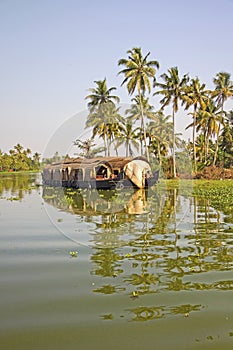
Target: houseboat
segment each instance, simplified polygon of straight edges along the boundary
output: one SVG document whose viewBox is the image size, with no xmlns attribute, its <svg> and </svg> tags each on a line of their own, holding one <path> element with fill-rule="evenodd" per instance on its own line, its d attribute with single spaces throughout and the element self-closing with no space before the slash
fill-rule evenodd
<svg viewBox="0 0 233 350">
<path fill-rule="evenodd" d="M 42 176 L 43 184 L 51 186 L 56 186 L 76 188 L 103 189 L 112 189 L 128 187 L 145 188 L 152 186 L 158 181 L 159 171 L 152 173 L 151 166 L 145 157 L 98 157 L 96 158 L 73 158 L 65 159 L 64 161 L 50 164 L 43 169 Z"/>
</svg>

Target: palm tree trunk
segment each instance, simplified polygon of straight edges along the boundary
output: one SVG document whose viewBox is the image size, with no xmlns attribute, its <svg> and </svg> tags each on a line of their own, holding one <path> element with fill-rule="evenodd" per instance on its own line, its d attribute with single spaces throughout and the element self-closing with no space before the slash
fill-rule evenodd
<svg viewBox="0 0 233 350">
<path fill-rule="evenodd" d="M 196 154 L 196 148 L 195 141 L 196 135 L 195 137 L 196 125 L 196 106 L 194 107 L 193 122 L 193 148 L 194 164 L 194 174 L 196 174 L 197 170 Z"/>
<path fill-rule="evenodd" d="M 105 158 L 107 155 L 108 148 L 107 143 L 107 139 L 105 131 L 104 132 L 104 140 L 105 154 Z"/>
<path fill-rule="evenodd" d="M 116 143 L 114 140 L 114 137 L 113 139 L 113 143 L 116 154 L 117 158 L 118 156 L 118 151 Z"/>
<path fill-rule="evenodd" d="M 110 154 L 110 140 L 107 136 L 107 155 L 109 158 Z"/>
<path fill-rule="evenodd" d="M 205 139 L 205 164 L 207 162 L 207 158 L 209 151 L 209 136 L 206 132 Z"/>
<path fill-rule="evenodd" d="M 143 130 L 144 142 L 144 144 L 146 155 L 147 160 L 149 161 L 149 155 L 148 148 L 146 144 L 146 133 L 144 120 L 144 116 L 142 103 L 141 98 L 141 96 L 142 98 L 141 93 L 139 93 L 140 106 L 141 118 L 141 122 Z"/>
<path fill-rule="evenodd" d="M 173 109 L 172 117 L 173 123 L 173 147 L 172 151 L 173 167 L 173 177 L 175 178 L 177 177 L 176 170 L 176 164 L 175 149 L 175 116 L 174 107 Z"/>
<path fill-rule="evenodd" d="M 161 154 L 160 146 L 160 142 L 158 142 L 158 152 L 159 164 L 161 167 L 162 163 Z"/>
<path fill-rule="evenodd" d="M 219 123 L 218 128 L 216 140 L 216 147 L 214 156 L 213 165 L 214 166 L 215 166 L 217 158 L 217 156 L 219 145 L 219 135 L 220 129 L 220 125 Z"/>
<path fill-rule="evenodd" d="M 126 157 L 128 157 L 129 151 L 129 141 L 127 138 L 126 143 Z"/>
</svg>

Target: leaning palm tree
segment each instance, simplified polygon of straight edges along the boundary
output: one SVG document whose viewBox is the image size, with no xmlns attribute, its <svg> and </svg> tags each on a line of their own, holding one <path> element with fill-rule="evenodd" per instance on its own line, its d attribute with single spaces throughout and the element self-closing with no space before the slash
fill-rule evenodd
<svg viewBox="0 0 233 350">
<path fill-rule="evenodd" d="M 162 105 L 162 109 L 172 103 L 172 112 L 173 134 L 173 138 L 172 142 L 173 146 L 172 152 L 173 164 L 173 177 L 176 178 L 176 170 L 175 147 L 175 137 L 176 139 L 175 132 L 175 114 L 178 110 L 178 105 L 180 100 L 182 100 L 183 93 L 189 79 L 187 73 L 182 79 L 179 77 L 178 68 L 173 66 L 172 68 L 168 69 L 168 73 L 161 74 L 161 77 L 164 81 L 164 83 L 160 83 L 156 82 L 153 86 L 160 88 L 160 90 L 155 92 L 154 95 L 158 95 L 159 94 L 164 95 L 160 102 Z"/>
<path fill-rule="evenodd" d="M 208 100 L 208 95 L 209 91 L 205 89 L 205 84 L 201 84 L 199 78 L 196 78 L 191 80 L 190 84 L 185 88 L 183 98 L 182 96 L 183 101 L 185 104 L 185 109 L 189 109 L 192 105 L 193 107 L 193 114 L 192 112 L 193 120 L 192 126 L 193 134 L 192 136 L 193 148 L 194 173 L 198 172 L 197 171 L 196 156 L 196 145 L 195 141 L 196 137 L 196 120 L 198 107 L 202 109 L 204 109 Z"/>
<path fill-rule="evenodd" d="M 85 99 L 89 99 L 88 106 L 89 112 L 90 112 L 86 122 L 86 127 L 93 127 L 96 129 L 101 128 L 101 125 L 98 128 L 97 123 L 102 124 L 106 124 L 106 112 L 109 106 L 115 106 L 115 102 L 119 102 L 120 100 L 118 96 L 112 95 L 112 91 L 116 90 L 116 87 L 107 88 L 106 77 L 104 80 L 94 81 L 97 86 L 96 88 L 90 88 L 89 90 L 92 94 L 87 95 Z M 103 137 L 106 151 L 107 151 L 107 136 L 105 132 L 106 128 L 102 128 L 104 131 Z"/>
<path fill-rule="evenodd" d="M 221 109 L 222 119 L 224 119 L 224 113 L 225 115 L 224 108 L 224 104 L 228 98 L 232 97 L 233 95 L 233 83 L 230 79 L 230 74 L 226 72 L 219 72 L 213 80 L 213 81 L 215 85 L 215 89 L 212 93 L 212 97 L 217 99 L 216 100 L 217 106 Z M 219 132 L 218 132 L 216 136 L 216 148 L 215 153 L 214 160 L 213 164 L 215 165 L 217 157 L 219 140 Z M 220 123 L 219 125 L 219 130 L 220 132 Z"/>
<path fill-rule="evenodd" d="M 159 68 L 159 64 L 158 61 L 148 61 L 149 51 L 143 58 L 142 52 L 140 47 L 135 47 L 127 51 L 128 57 L 127 59 L 123 58 L 118 61 L 118 66 L 124 66 L 125 68 L 120 71 L 119 74 L 123 74 L 125 78 L 124 79 L 121 85 L 127 83 L 128 94 L 132 95 L 136 90 L 139 97 L 140 106 L 141 122 L 143 130 L 144 138 L 144 145 L 146 153 L 147 158 L 149 159 L 148 149 L 146 145 L 146 132 L 145 127 L 144 114 L 142 102 L 142 98 L 148 90 L 150 94 L 151 86 L 150 79 L 155 79 L 156 68 Z"/>
</svg>

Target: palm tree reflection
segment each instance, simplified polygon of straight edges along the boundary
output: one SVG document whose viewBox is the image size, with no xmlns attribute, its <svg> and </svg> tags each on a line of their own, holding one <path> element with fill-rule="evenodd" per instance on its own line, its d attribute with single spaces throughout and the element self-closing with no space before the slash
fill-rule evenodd
<svg viewBox="0 0 233 350">
<path fill-rule="evenodd" d="M 124 294 L 133 300 L 153 293 L 206 290 L 232 290 L 233 280 L 227 280 L 214 282 L 203 279 L 198 280 L 198 274 L 204 272 L 230 270 L 233 266 L 232 245 L 221 213 L 211 207 L 208 199 L 199 198 L 182 192 L 179 188 L 168 188 L 162 192 L 158 186 L 148 195 L 148 191 L 142 190 L 131 193 L 100 193 L 99 197 L 95 194 L 76 192 L 72 194 L 65 193 L 66 200 L 52 196 L 47 196 L 47 200 L 71 212 L 76 215 L 82 215 L 83 219 L 95 225 L 93 230 L 88 233 L 91 237 L 92 251 L 91 257 L 92 267 L 91 273 L 99 278 L 98 288 L 93 287 L 93 292 L 104 294 Z M 142 321 L 165 317 L 169 314 L 180 314 L 186 316 L 191 312 L 201 310 L 202 305 L 180 305 L 166 306 L 162 305 L 142 306 L 130 309 L 134 321 Z"/>
</svg>

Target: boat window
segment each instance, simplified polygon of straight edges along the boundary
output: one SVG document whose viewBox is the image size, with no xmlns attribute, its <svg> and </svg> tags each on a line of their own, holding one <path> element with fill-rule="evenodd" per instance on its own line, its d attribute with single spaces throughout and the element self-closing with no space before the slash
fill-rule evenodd
<svg viewBox="0 0 233 350">
<path fill-rule="evenodd" d="M 108 177 L 108 171 L 107 173 L 108 168 L 106 166 L 102 165 L 96 168 L 96 176 L 97 180 L 99 178 L 104 178 Z"/>
</svg>

